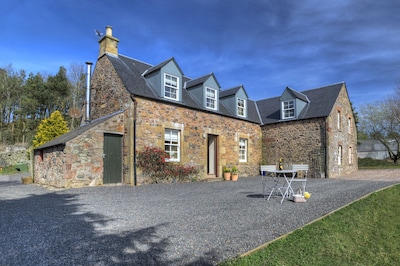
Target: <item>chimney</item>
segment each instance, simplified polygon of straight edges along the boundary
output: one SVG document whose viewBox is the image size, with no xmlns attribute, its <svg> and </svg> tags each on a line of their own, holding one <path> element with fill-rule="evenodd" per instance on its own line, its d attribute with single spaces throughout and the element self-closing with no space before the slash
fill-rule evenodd
<svg viewBox="0 0 400 266">
<path fill-rule="evenodd" d="M 91 122 L 90 121 L 90 88 L 91 74 L 91 70 L 92 62 L 86 62 L 87 66 L 87 73 L 86 96 L 86 108 L 85 119 L 85 123 Z"/>
<path fill-rule="evenodd" d="M 106 26 L 106 33 L 99 41 L 100 46 L 99 57 L 100 57 L 105 54 L 108 54 L 116 56 L 118 55 L 118 44 L 119 40 L 116 38 L 112 36 L 112 27 L 110 26 Z"/>
</svg>

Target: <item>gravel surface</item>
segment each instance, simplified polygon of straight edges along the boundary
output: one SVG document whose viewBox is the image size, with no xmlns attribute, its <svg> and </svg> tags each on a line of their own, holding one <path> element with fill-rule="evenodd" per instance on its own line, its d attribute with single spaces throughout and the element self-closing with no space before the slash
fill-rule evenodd
<svg viewBox="0 0 400 266">
<path fill-rule="evenodd" d="M 220 182 L 149 185 L 136 187 L 124 186 L 109 186 L 62 190 L 50 190 L 37 185 L 21 185 L 20 176 L 0 176 L 0 265 L 214 265 L 223 260 L 244 253 L 306 224 L 367 194 L 400 182 L 400 170 L 390 171 L 368 171 L 341 178 L 327 179 L 309 179 L 306 190 L 313 194 L 306 203 L 295 203 L 291 201 L 285 201 L 281 204 L 279 198 L 272 198 L 269 202 L 264 199 L 262 193 L 261 177 L 242 178 L 237 182 Z"/>
</svg>

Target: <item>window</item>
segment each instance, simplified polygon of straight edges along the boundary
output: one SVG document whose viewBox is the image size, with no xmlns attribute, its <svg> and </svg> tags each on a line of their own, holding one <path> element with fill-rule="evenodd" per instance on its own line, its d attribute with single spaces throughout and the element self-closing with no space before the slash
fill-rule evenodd
<svg viewBox="0 0 400 266">
<path fill-rule="evenodd" d="M 247 162 L 247 139 L 245 139 L 241 138 L 239 142 L 239 162 Z"/>
<path fill-rule="evenodd" d="M 169 161 L 177 162 L 180 161 L 180 132 L 179 130 L 165 129 L 164 143 L 165 147 L 165 152 L 169 154 Z"/>
<path fill-rule="evenodd" d="M 353 151 L 352 147 L 349 147 L 349 153 L 348 151 L 349 155 L 348 153 L 349 159 L 348 157 L 349 161 L 349 165 L 352 165 L 353 163 Z"/>
<path fill-rule="evenodd" d="M 340 130 L 341 130 L 341 113 L 339 110 L 337 113 L 337 129 Z"/>
<path fill-rule="evenodd" d="M 179 79 L 178 77 L 167 74 L 164 74 L 164 97 L 167 98 L 175 100 L 179 100 Z"/>
<path fill-rule="evenodd" d="M 338 164 L 339 166 L 342 165 L 342 147 L 340 144 L 338 147 Z"/>
<path fill-rule="evenodd" d="M 244 99 L 238 98 L 237 99 L 237 115 L 240 116 L 245 117 L 246 115 L 246 103 Z"/>
<path fill-rule="evenodd" d="M 285 119 L 291 118 L 295 118 L 295 104 L 294 100 L 290 100 L 282 102 L 282 118 Z"/>
<path fill-rule="evenodd" d="M 350 117 L 348 119 L 348 134 L 352 134 L 352 121 Z"/>
<path fill-rule="evenodd" d="M 216 90 L 208 87 L 206 87 L 206 107 L 210 109 L 216 110 L 217 108 L 217 94 Z"/>
</svg>

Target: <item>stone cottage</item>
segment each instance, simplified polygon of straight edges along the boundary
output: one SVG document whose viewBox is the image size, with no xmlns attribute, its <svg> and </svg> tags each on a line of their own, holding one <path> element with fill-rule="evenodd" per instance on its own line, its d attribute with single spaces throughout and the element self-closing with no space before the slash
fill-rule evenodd
<svg viewBox="0 0 400 266">
<path fill-rule="evenodd" d="M 213 72 L 197 78 L 187 78 L 173 56 L 157 65 L 151 65 L 118 53 L 119 40 L 112 35 L 112 28 L 108 26 L 105 35 L 99 40 L 100 50 L 97 63 L 91 79 L 90 102 L 90 122 L 80 128 L 66 134 L 68 138 L 63 136 L 35 149 L 35 181 L 43 183 L 50 182 L 48 171 L 68 171 L 74 169 L 72 173 L 59 175 L 63 180 L 51 181 L 52 185 L 66 187 L 79 184 L 127 183 L 135 185 L 146 181 L 136 166 L 136 151 L 142 150 L 147 146 L 162 148 L 169 154 L 171 163 L 194 166 L 199 169 L 201 178 L 218 178 L 222 176 L 222 166 L 227 165 L 234 165 L 238 167 L 241 177 L 258 175 L 261 163 L 276 163 L 279 158 L 284 158 L 293 163 L 313 163 L 315 176 L 331 177 L 357 170 L 357 160 L 349 161 L 356 154 L 356 141 L 355 126 L 348 97 L 346 86 L 342 83 L 300 93 L 288 87 L 279 98 L 256 101 L 250 100 L 243 85 L 223 90 Z M 106 142 L 110 136 L 118 139 L 107 148 Z M 109 153 L 118 154 L 112 162 L 108 161 Z M 77 162 L 71 166 L 71 161 Z"/>
</svg>

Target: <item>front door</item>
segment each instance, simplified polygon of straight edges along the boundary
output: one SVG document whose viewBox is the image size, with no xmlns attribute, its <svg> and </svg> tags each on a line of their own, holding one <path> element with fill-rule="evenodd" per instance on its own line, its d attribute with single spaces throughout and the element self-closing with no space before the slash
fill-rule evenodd
<svg viewBox="0 0 400 266">
<path fill-rule="evenodd" d="M 214 135 L 208 135 L 208 168 L 207 166 L 208 171 L 208 175 L 211 175 L 216 177 L 218 176 L 217 169 L 217 144 L 218 136 Z"/>
<path fill-rule="evenodd" d="M 122 183 L 122 135 L 114 134 L 110 134 L 106 133 L 104 136 L 104 141 L 103 164 L 103 184 L 118 183 Z"/>
</svg>

